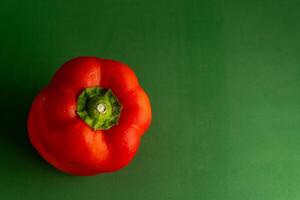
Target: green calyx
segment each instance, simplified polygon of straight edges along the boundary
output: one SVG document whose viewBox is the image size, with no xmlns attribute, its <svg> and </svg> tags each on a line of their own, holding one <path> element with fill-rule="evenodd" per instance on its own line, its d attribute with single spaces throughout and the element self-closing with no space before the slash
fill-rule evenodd
<svg viewBox="0 0 300 200">
<path fill-rule="evenodd" d="M 77 113 L 80 118 L 94 130 L 107 130 L 113 126 L 118 123 L 122 107 L 118 100 L 115 96 L 110 89 L 106 89 L 98 87 L 90 87 L 92 88 L 87 88 L 82 91 L 78 98 L 77 103 Z"/>
</svg>

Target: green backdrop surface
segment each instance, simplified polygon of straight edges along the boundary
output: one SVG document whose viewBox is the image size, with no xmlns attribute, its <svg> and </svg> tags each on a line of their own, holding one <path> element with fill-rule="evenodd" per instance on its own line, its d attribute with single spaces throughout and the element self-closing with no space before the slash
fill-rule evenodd
<svg viewBox="0 0 300 200">
<path fill-rule="evenodd" d="M 165 200 L 287 200 L 300 199 L 300 21 L 300 1 L 256 0 L 251 1 L 199 0 L 62 0 L 1 0 L 0 5 L 0 86 L 1 123 L 0 130 L 0 199 L 27 200 L 84 200 L 88 199 L 111 200 L 122 199 Z M 31 102 L 39 90 L 46 85 L 57 68 L 66 60 L 81 55 L 91 55 L 119 60 L 132 66 L 142 85 L 149 94 L 153 109 L 153 120 L 151 128 L 143 138 L 140 149 L 131 165 L 117 173 L 88 177 L 69 176 L 56 170 L 42 160 L 29 143 L 26 131 L 26 120 Z"/>
</svg>

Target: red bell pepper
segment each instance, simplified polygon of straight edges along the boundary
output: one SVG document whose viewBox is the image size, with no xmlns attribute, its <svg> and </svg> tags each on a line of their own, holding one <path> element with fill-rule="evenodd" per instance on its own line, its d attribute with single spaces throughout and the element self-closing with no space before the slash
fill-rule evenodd
<svg viewBox="0 0 300 200">
<path fill-rule="evenodd" d="M 64 172 L 76 175 L 94 175 L 96 174 L 115 171 L 127 165 L 133 158 L 136 153 L 139 146 L 141 137 L 148 128 L 151 120 L 151 107 L 147 94 L 140 86 L 134 72 L 126 65 L 116 61 L 91 57 L 78 57 L 67 62 L 57 71 L 50 83 L 38 94 L 33 103 L 28 118 L 28 131 L 30 140 L 32 144 L 42 157 L 53 166 Z"/>
</svg>

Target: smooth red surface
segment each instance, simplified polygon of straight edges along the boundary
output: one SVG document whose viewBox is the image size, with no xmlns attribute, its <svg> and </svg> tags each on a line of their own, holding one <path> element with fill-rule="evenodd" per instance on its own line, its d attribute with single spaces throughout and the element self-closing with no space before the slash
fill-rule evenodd
<svg viewBox="0 0 300 200">
<path fill-rule="evenodd" d="M 141 137 L 149 127 L 151 120 L 151 107 L 147 94 L 140 86 L 134 72 L 126 65 L 120 62 L 92 57 L 78 57 L 67 62 L 58 70 L 49 85 L 40 92 L 33 102 L 28 119 L 28 129 L 30 141 L 44 159 L 57 168 L 67 173 L 78 175 L 94 175 L 100 173 L 115 171 L 127 165 L 133 158 L 139 146 Z M 119 100 L 123 107 L 118 124 L 107 130 L 94 131 L 82 120 L 76 115 L 77 99 L 83 88 L 99 86 L 105 88 L 110 88 Z"/>
</svg>

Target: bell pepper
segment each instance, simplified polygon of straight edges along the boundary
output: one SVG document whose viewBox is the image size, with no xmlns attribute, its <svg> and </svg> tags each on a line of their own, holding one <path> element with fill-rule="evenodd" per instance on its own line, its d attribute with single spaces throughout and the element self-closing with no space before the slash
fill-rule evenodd
<svg viewBox="0 0 300 200">
<path fill-rule="evenodd" d="M 71 60 L 62 65 L 56 73 L 48 85 L 35 97 L 30 110 L 28 118 L 28 132 L 29 138 L 33 146 L 46 161 L 58 169 L 69 174 L 84 176 L 93 175 L 101 173 L 113 172 L 120 169 L 129 164 L 135 155 L 139 147 L 141 138 L 150 125 L 152 115 L 149 99 L 146 93 L 141 87 L 136 76 L 129 66 L 117 61 L 92 57 L 79 57 Z"/>
</svg>

